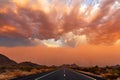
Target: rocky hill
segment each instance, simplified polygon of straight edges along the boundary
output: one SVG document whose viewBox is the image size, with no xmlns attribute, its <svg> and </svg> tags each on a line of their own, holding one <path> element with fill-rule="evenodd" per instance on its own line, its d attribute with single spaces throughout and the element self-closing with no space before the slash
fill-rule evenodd
<svg viewBox="0 0 120 80">
<path fill-rule="evenodd" d="M 1 54 L 0 55 L 0 66 L 4 66 L 11 65 L 17 65 L 17 63 L 9 58 Z"/>
</svg>

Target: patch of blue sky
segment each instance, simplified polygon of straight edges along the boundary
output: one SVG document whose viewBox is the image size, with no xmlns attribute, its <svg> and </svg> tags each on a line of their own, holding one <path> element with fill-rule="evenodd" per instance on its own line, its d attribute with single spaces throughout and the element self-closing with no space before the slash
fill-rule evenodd
<svg viewBox="0 0 120 80">
<path fill-rule="evenodd" d="M 82 5 L 83 6 L 88 6 L 92 5 L 92 6 L 96 5 L 100 3 L 100 0 L 83 0 Z"/>
<path fill-rule="evenodd" d="M 70 7 L 72 4 L 73 0 L 67 0 L 67 4 L 66 2 L 67 7 Z"/>
<path fill-rule="evenodd" d="M 52 3 L 53 0 L 48 0 L 49 3 Z"/>
</svg>

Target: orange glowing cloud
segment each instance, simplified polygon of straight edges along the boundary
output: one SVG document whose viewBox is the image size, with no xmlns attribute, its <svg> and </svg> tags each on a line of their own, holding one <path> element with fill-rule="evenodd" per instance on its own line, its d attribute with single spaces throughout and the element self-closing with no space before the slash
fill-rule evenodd
<svg viewBox="0 0 120 80">
<path fill-rule="evenodd" d="M 114 43 L 120 39 L 120 29 L 119 24 L 120 26 L 120 19 L 119 21 L 120 15 L 120 1 L 118 0 L 111 0 L 107 1 L 101 0 L 92 1 L 86 0 L 61 0 L 63 1 L 55 0 L 33 0 L 35 1 L 27 0 L 14 0 L 10 1 L 4 0 L 6 1 L 0 1 L 0 28 L 1 32 L 5 32 L 11 31 L 11 33 L 6 33 L 5 35 L 2 33 L 0 35 L 1 38 L 8 39 L 10 35 L 12 39 L 10 40 L 16 40 L 16 37 L 24 43 L 29 41 L 30 45 L 47 45 L 52 46 L 50 45 L 61 46 L 69 46 L 73 47 L 85 44 L 94 44 L 99 45 L 97 44 L 111 45 L 116 44 Z M 6 11 L 6 9 L 6 5 L 10 5 L 8 6 Z M 15 35 L 15 37 L 12 36 Z M 3 40 L 6 41 L 8 40 Z"/>
<path fill-rule="evenodd" d="M 7 13 L 8 8 L 6 7 L 2 9 L 0 9 L 0 13 Z"/>
<path fill-rule="evenodd" d="M 24 7 L 28 5 L 29 1 L 30 0 L 12 0 L 12 2 L 21 7 Z"/>
<path fill-rule="evenodd" d="M 15 31 L 16 29 L 14 27 L 8 26 L 3 26 L 0 30 L 3 32 Z"/>
</svg>

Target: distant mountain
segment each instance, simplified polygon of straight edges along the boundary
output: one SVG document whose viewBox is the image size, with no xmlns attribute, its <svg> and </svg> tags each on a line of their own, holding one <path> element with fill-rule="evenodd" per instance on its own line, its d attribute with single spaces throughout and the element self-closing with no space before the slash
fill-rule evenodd
<svg viewBox="0 0 120 80">
<path fill-rule="evenodd" d="M 25 62 L 17 63 L 6 56 L 2 54 L 0 54 L 0 66 L 13 66 L 11 65 L 20 66 L 25 66 L 38 67 L 44 67 L 44 65 L 39 65 L 35 63 L 29 62 Z"/>
<path fill-rule="evenodd" d="M 33 66 L 31 67 L 41 66 L 35 63 L 29 62 L 23 62 L 18 64 L 20 66 Z"/>
<path fill-rule="evenodd" d="M 5 66 L 12 65 L 16 65 L 18 64 L 14 61 L 5 56 L 1 54 L 0 55 L 0 66 Z"/>
</svg>

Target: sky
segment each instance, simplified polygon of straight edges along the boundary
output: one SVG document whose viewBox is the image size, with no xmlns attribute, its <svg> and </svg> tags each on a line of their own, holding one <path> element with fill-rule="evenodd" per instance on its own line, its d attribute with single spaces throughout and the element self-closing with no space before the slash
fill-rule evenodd
<svg viewBox="0 0 120 80">
<path fill-rule="evenodd" d="M 119 60 L 120 54 L 120 18 L 120 0 L 0 0 L 0 52 L 5 55 L 13 59 L 18 62 L 26 61 L 30 60 L 29 61 L 41 64 L 50 65 L 56 65 L 65 64 L 70 63 L 68 64 L 74 63 L 85 66 L 99 65 L 103 66 L 104 65 L 109 65 L 120 64 L 120 58 Z"/>
</svg>

